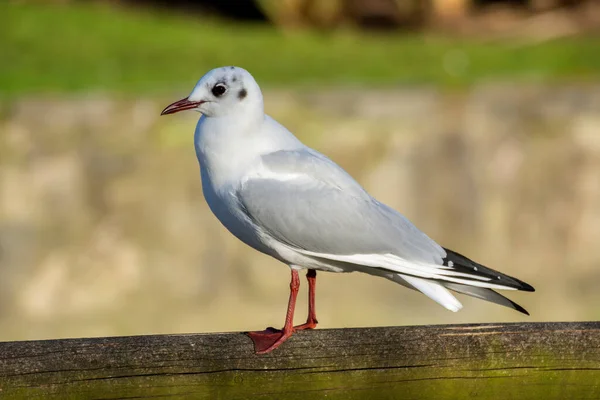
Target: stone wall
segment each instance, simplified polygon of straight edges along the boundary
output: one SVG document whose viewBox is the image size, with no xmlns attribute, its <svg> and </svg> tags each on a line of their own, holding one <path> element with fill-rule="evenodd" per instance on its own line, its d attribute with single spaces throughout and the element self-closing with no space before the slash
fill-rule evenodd
<svg viewBox="0 0 600 400">
<path fill-rule="evenodd" d="M 213 217 L 203 199 L 192 139 L 197 114 L 158 117 L 163 106 L 175 99 L 116 99 L 99 96 L 70 98 L 25 98 L 0 102 L 0 340 L 102 335 L 247 330 L 282 324 L 287 298 L 289 273 L 288 268 L 239 244 Z M 532 313 L 529 319 L 505 308 L 461 297 L 466 309 L 454 315 L 425 297 L 384 280 L 358 274 L 319 274 L 317 306 L 322 327 L 526 320 L 582 320 L 600 318 L 600 86 L 550 88 L 530 86 L 489 85 L 460 94 L 424 89 L 383 91 L 343 90 L 325 92 L 267 91 L 266 109 L 307 143 L 341 164 L 378 199 L 401 211 L 434 239 L 483 263 L 533 284 L 537 293 L 507 293 Z M 298 304 L 298 323 L 306 316 L 305 301 Z"/>
</svg>

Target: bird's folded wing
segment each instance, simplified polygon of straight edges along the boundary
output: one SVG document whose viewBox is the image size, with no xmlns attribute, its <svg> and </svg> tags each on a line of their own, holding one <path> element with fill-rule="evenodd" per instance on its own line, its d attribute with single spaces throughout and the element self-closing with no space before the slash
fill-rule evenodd
<svg viewBox="0 0 600 400">
<path fill-rule="evenodd" d="M 402 215 L 372 198 L 348 175 L 337 165 L 318 153 L 310 151 L 281 151 L 263 158 L 263 173 L 247 177 L 237 193 L 240 203 L 247 214 L 258 226 L 274 238 L 294 248 L 328 258 L 339 256 L 366 255 L 393 255 L 409 262 L 421 262 L 427 264 L 442 264 L 442 258 L 447 254 L 440 246 L 420 231 Z"/>
<path fill-rule="evenodd" d="M 281 243 L 290 247 L 301 253 L 312 257 L 385 270 L 403 275 L 437 281 L 489 288 L 508 289 L 520 289 L 520 281 L 477 264 L 469 265 L 456 253 L 448 254 L 444 249 L 418 229 L 407 219 L 399 213 L 371 197 L 342 169 L 324 156 L 311 150 L 302 149 L 293 151 L 280 151 L 263 157 L 262 168 L 246 176 L 238 190 L 237 195 L 241 208 L 259 229 Z M 456 263 L 447 262 L 451 254 Z"/>
</svg>

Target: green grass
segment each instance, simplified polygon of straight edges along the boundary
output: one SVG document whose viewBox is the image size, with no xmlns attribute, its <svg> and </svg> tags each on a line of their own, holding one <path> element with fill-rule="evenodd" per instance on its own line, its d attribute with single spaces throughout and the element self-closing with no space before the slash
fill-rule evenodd
<svg viewBox="0 0 600 400">
<path fill-rule="evenodd" d="M 105 91 L 127 93 L 163 92 L 190 88 L 198 78 L 211 68 L 224 65 L 238 65 L 250 70 L 263 85 L 292 85 L 331 86 L 335 85 L 432 84 L 447 86 L 460 86 L 490 80 L 522 80 L 549 81 L 597 79 L 600 75 L 600 40 L 595 38 L 562 39 L 535 45 L 520 45 L 515 42 L 487 42 L 453 38 L 398 35 L 366 35 L 354 32 L 327 34 L 306 31 L 286 32 L 263 26 L 252 26 L 154 13 L 115 9 L 93 5 L 63 6 L 16 5 L 3 2 L 0 6 L 0 96 L 34 92 Z"/>
</svg>

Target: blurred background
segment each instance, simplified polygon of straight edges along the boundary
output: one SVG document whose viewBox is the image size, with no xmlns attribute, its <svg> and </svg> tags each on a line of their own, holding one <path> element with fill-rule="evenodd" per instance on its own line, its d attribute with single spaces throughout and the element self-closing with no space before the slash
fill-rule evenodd
<svg viewBox="0 0 600 400">
<path fill-rule="evenodd" d="M 193 144 L 193 132 L 198 115 L 190 112 L 159 118 L 162 107 L 187 95 L 201 75 L 216 66 L 237 65 L 250 70 L 264 89 L 267 111 L 302 139 L 343 166 L 378 199 L 399 210 L 439 243 L 534 285 L 536 293 L 507 293 L 531 312 L 531 318 L 492 304 L 458 296 L 466 307 L 459 313 L 448 312 L 426 297 L 384 280 L 360 274 L 319 274 L 317 306 L 320 327 L 341 327 L 512 321 L 600 320 L 600 0 L 183 0 L 45 1 L 5 1 L 0 4 L 0 340 L 164 333 L 252 330 L 282 325 L 289 291 L 289 268 L 242 245 L 221 226 L 204 202 Z M 296 322 L 306 318 L 306 285 L 303 279 Z"/>
</svg>

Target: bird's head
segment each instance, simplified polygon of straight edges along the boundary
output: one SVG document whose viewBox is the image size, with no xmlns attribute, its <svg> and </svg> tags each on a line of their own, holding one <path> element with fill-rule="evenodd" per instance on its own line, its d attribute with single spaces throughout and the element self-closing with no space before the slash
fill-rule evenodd
<svg viewBox="0 0 600 400">
<path fill-rule="evenodd" d="M 242 68 L 230 66 L 213 69 L 205 74 L 197 83 L 189 96 L 169 105 L 162 111 L 161 115 L 171 114 L 186 110 L 194 110 L 200 112 L 208 117 L 219 117 L 234 114 L 263 111 L 263 101 L 262 94 L 258 85 L 250 73 Z"/>
</svg>

